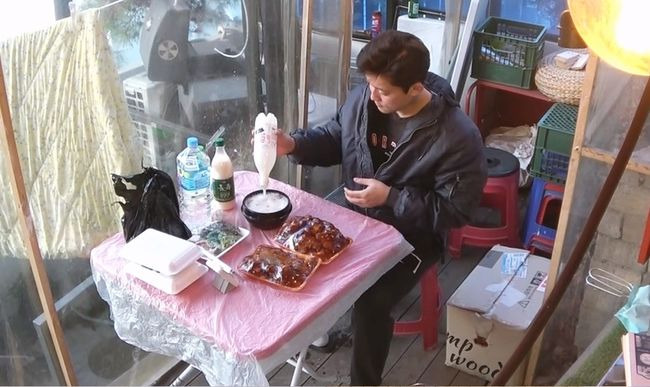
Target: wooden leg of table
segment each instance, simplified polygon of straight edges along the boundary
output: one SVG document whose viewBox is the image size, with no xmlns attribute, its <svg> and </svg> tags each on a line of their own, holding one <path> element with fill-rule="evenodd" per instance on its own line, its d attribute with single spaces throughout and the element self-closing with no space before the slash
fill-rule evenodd
<svg viewBox="0 0 650 387">
<path fill-rule="evenodd" d="M 307 349 L 307 347 L 300 352 L 297 360 L 295 366 L 294 372 L 291 381 L 291 386 L 297 386 L 300 380 L 301 372 L 302 374 L 303 363 L 306 355 Z"/>
</svg>

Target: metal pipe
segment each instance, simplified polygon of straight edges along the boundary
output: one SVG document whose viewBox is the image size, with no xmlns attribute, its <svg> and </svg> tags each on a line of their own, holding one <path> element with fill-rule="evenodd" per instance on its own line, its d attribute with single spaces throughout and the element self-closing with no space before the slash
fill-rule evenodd
<svg viewBox="0 0 650 387">
<path fill-rule="evenodd" d="M 191 365 L 188 365 L 174 381 L 169 385 L 174 387 L 181 386 L 187 386 L 195 379 L 200 376 L 202 372 Z"/>
<path fill-rule="evenodd" d="M 607 208 L 634 149 L 650 110 L 650 77 L 646 82 L 644 90 L 627 133 L 610 171 L 600 191 L 582 231 L 573 249 L 564 269 L 559 276 L 556 284 L 533 321 L 525 335 L 503 368 L 496 376 L 491 385 L 504 385 L 509 379 L 529 351 L 557 307 L 576 272 Z"/>
<path fill-rule="evenodd" d="M 299 354 L 298 358 L 294 366 L 295 368 L 292 377 L 291 381 L 290 386 L 297 386 L 300 380 L 300 378 L 303 368 L 303 363 L 305 359 L 306 355 L 307 349 L 303 349 Z"/>
</svg>

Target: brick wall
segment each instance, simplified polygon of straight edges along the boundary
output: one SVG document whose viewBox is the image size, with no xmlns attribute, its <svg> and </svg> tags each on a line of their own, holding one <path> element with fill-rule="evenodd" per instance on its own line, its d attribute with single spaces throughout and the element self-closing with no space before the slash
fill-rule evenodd
<svg viewBox="0 0 650 387">
<path fill-rule="evenodd" d="M 636 262 L 650 204 L 650 176 L 627 171 L 624 175 L 601 222 L 594 240 L 594 248 L 591 253 L 590 267 L 604 269 L 632 283 L 650 283 L 650 274 L 648 274 L 648 264 L 642 265 Z M 626 302 L 626 298 L 618 298 L 591 287 L 586 286 L 580 309 L 580 315 L 576 335 L 576 343 L 580 349 L 584 349 L 600 331 L 604 325 L 622 305 Z"/>
</svg>

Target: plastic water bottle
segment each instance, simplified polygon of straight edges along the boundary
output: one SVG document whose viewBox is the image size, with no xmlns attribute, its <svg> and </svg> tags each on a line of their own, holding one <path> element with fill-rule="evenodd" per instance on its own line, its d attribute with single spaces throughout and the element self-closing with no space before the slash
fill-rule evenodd
<svg viewBox="0 0 650 387">
<path fill-rule="evenodd" d="M 267 115 L 260 113 L 256 116 L 254 132 L 254 146 L 253 155 L 255 166 L 258 171 L 260 188 L 265 192 L 268 185 L 270 173 L 275 163 L 277 155 L 277 119 L 271 112 Z"/>
<path fill-rule="evenodd" d="M 196 234 L 204 227 L 210 223 L 211 210 L 210 205 L 211 200 L 210 183 L 210 160 L 208 155 L 199 149 L 198 144 L 198 139 L 190 136 L 187 140 L 187 147 L 177 157 L 177 173 L 180 195 L 180 212 L 181 218 L 192 232 Z"/>
</svg>

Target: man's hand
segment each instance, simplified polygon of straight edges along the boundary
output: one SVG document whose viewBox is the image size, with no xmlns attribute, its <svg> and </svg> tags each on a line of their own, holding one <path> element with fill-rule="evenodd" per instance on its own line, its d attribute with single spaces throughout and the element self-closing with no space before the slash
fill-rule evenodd
<svg viewBox="0 0 650 387">
<path fill-rule="evenodd" d="M 345 198 L 351 203 L 363 208 L 371 208 L 380 206 L 385 204 L 388 198 L 390 190 L 390 187 L 378 180 L 367 178 L 355 178 L 353 179 L 356 183 L 367 186 L 361 190 L 351 190 L 344 187 Z"/>
<path fill-rule="evenodd" d="M 292 153 L 295 147 L 295 141 L 290 135 L 286 134 L 279 130 L 277 134 L 277 156 L 283 156 Z"/>
<path fill-rule="evenodd" d="M 283 156 L 292 153 L 295 148 L 295 140 L 290 136 L 282 132 L 282 130 L 278 128 L 277 137 L 276 150 L 277 156 Z M 251 132 L 251 136 L 250 143 L 252 147 L 254 144 L 254 137 L 255 133 L 254 128 Z"/>
</svg>

